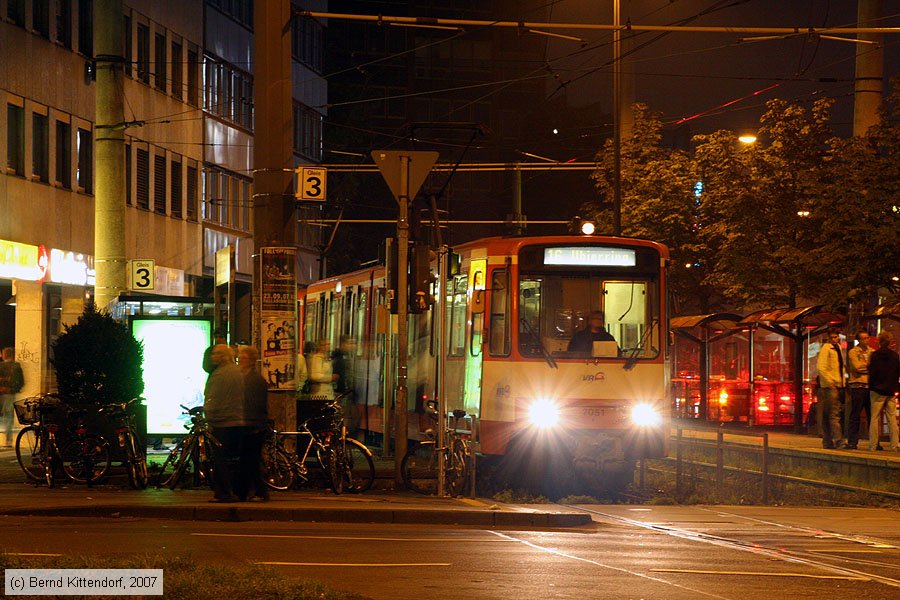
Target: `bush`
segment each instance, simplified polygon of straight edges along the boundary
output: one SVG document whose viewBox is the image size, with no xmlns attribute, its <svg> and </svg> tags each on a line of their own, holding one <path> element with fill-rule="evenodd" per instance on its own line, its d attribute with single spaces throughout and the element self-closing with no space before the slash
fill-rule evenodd
<svg viewBox="0 0 900 600">
<path fill-rule="evenodd" d="M 143 347 L 134 338 L 125 325 L 116 321 L 107 313 L 100 312 L 90 303 L 74 325 L 67 325 L 64 332 L 53 345 L 53 357 L 51 361 L 55 369 L 59 393 L 65 402 L 75 404 L 107 404 L 115 402 L 123 402 L 140 395 L 144 387 L 142 375 Z"/>
</svg>

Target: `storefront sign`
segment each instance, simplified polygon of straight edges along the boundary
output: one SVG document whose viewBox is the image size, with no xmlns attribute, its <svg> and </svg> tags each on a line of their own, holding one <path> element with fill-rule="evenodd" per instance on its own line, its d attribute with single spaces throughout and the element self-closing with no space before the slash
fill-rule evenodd
<svg viewBox="0 0 900 600">
<path fill-rule="evenodd" d="M 93 256 L 89 255 L 56 249 L 51 249 L 49 265 L 49 281 L 55 283 L 85 286 L 95 286 L 95 273 Z"/>
<path fill-rule="evenodd" d="M 4 240 L 0 240 L 0 278 L 15 279 L 30 281 L 42 281 L 46 275 L 49 259 L 47 250 L 43 245 L 36 246 Z"/>
</svg>

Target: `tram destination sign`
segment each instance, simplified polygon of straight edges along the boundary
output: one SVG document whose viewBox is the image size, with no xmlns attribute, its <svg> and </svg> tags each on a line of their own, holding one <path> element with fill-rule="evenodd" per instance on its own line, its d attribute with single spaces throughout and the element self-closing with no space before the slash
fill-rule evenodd
<svg viewBox="0 0 900 600">
<path fill-rule="evenodd" d="M 632 267 L 636 265 L 636 250 L 623 248 L 575 246 L 576 247 L 552 247 L 544 249 L 544 265 L 572 266 L 611 266 Z"/>
</svg>

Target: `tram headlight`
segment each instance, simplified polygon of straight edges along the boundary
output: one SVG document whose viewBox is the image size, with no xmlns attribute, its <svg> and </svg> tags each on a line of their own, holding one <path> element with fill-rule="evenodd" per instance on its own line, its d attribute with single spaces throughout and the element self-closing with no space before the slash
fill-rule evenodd
<svg viewBox="0 0 900 600">
<path fill-rule="evenodd" d="M 654 427 L 660 425 L 662 421 L 662 418 L 659 412 L 653 405 L 644 403 L 636 405 L 632 408 L 631 418 L 633 423 L 638 426 L 643 426 Z"/>
<path fill-rule="evenodd" d="M 556 403 L 548 399 L 537 399 L 529 406 L 528 413 L 528 418 L 530 423 L 539 428 L 550 428 L 556 426 L 560 420 L 560 410 Z"/>
</svg>

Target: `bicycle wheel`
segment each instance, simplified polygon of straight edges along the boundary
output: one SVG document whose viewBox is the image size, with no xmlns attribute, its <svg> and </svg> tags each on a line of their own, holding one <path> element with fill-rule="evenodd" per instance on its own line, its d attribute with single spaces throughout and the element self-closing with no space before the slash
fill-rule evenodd
<svg viewBox="0 0 900 600">
<path fill-rule="evenodd" d="M 130 486 L 135 489 L 142 489 L 146 488 L 149 480 L 146 458 L 146 453 L 142 447 L 137 443 L 135 435 L 130 432 L 126 434 L 126 468 Z"/>
<path fill-rule="evenodd" d="M 64 472 L 69 479 L 77 483 L 85 483 L 90 484 L 99 480 L 105 476 L 110 466 L 110 457 L 109 446 L 105 439 L 96 435 L 89 434 L 82 437 L 77 437 L 71 440 L 64 446 L 61 455 Z"/>
<path fill-rule="evenodd" d="M 317 445 L 316 450 L 318 461 L 325 474 L 329 484 L 333 491 L 338 495 L 343 492 L 343 478 L 339 475 L 338 464 L 339 464 L 337 454 L 333 445 L 326 446 L 322 445 Z"/>
<path fill-rule="evenodd" d="M 190 435 L 179 441 L 174 448 L 172 448 L 162 465 L 155 479 L 155 485 L 157 488 L 165 486 L 174 489 L 178 482 L 176 476 L 183 460 L 188 460 L 190 454 L 185 452 L 189 445 Z"/>
<path fill-rule="evenodd" d="M 448 455 L 445 476 L 445 492 L 451 496 L 457 496 L 462 494 L 467 487 L 468 481 L 468 453 L 464 442 L 460 439 L 456 439 L 452 442 L 451 451 Z"/>
<path fill-rule="evenodd" d="M 37 482 L 39 482 L 45 479 L 45 461 L 42 454 L 43 450 L 43 446 L 41 442 L 39 429 L 35 425 L 30 425 L 23 428 L 19 433 L 16 439 L 15 446 L 16 455 L 18 463 L 28 479 Z"/>
<path fill-rule="evenodd" d="M 274 490 L 282 491 L 290 489 L 294 483 L 294 473 L 291 459 L 287 452 L 275 444 L 268 444 L 263 447 L 261 466 L 263 470 L 263 478 L 267 486 Z"/>
<path fill-rule="evenodd" d="M 426 495 L 437 493 L 438 460 L 434 441 L 423 441 L 410 448 L 401 462 L 401 476 L 408 489 Z"/>
<path fill-rule="evenodd" d="M 344 442 L 343 452 L 339 453 L 340 462 L 337 468 L 343 480 L 343 489 L 351 493 L 361 493 L 370 489 L 374 481 L 375 473 L 375 468 L 371 452 L 365 445 L 353 438 L 346 438 Z"/>
<path fill-rule="evenodd" d="M 43 477 L 49 488 L 53 488 L 55 485 L 57 468 L 61 461 L 58 448 L 54 439 L 52 438 L 47 441 L 46 455 L 44 459 L 44 468 Z"/>
</svg>

